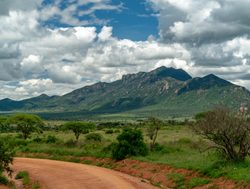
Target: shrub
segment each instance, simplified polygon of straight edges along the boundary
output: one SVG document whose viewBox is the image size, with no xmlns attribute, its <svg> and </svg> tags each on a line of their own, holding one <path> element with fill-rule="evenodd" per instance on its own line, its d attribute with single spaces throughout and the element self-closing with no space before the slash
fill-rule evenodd
<svg viewBox="0 0 250 189">
<path fill-rule="evenodd" d="M 250 152 L 250 124 L 243 115 L 233 113 L 227 109 L 223 107 L 219 107 L 214 110 L 206 113 L 203 117 L 201 117 L 193 127 L 194 131 L 200 135 L 201 135 L 215 144 L 209 148 L 215 148 L 220 151 L 223 155 L 225 157 L 229 160 L 234 161 L 243 161 Z"/>
<path fill-rule="evenodd" d="M 30 183 L 30 179 L 29 174 L 27 171 L 22 171 L 18 172 L 15 178 L 16 179 L 22 179 L 22 181 L 24 185 L 28 185 Z"/>
<path fill-rule="evenodd" d="M 12 172 L 12 171 L 10 167 L 10 163 L 11 165 L 13 161 L 14 151 L 12 149 L 14 148 L 12 147 L 8 144 L 2 140 L 0 140 L 0 173 L 3 173 L 1 172 L 6 171 L 10 176 Z"/>
<path fill-rule="evenodd" d="M 102 135 L 98 133 L 91 133 L 87 135 L 86 134 L 85 140 L 86 138 L 86 141 L 101 142 L 102 140 Z"/>
<path fill-rule="evenodd" d="M 124 159 L 129 156 L 146 155 L 147 155 L 148 151 L 148 149 L 146 145 L 143 140 L 143 136 L 141 131 L 139 130 L 128 129 L 124 129 L 122 133 L 117 137 L 118 143 L 113 144 L 112 154 L 112 158 L 117 160 L 121 160 Z"/>
<path fill-rule="evenodd" d="M 7 185 L 9 182 L 7 178 L 3 175 L 0 173 L 0 185 L 3 184 L 3 185 Z"/>
<path fill-rule="evenodd" d="M 33 142 L 39 143 L 43 142 L 43 139 L 41 137 L 37 137 L 33 139 Z"/>
<path fill-rule="evenodd" d="M 111 129 L 109 129 L 105 131 L 105 134 L 113 134 L 115 132 Z"/>
<path fill-rule="evenodd" d="M 46 143 L 56 143 L 58 140 L 55 136 L 49 135 L 48 134 L 46 141 Z"/>
<path fill-rule="evenodd" d="M 20 171 L 20 173 L 19 171 L 15 177 L 15 179 L 22 179 L 28 176 L 29 175 L 27 171 Z"/>
</svg>

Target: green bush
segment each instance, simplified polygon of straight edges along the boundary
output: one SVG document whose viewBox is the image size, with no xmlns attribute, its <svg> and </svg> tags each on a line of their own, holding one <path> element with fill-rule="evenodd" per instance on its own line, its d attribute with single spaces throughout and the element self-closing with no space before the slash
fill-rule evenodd
<svg viewBox="0 0 250 189">
<path fill-rule="evenodd" d="M 15 177 L 15 179 L 23 179 L 23 178 L 28 176 L 29 175 L 27 171 L 20 171 L 20 173 L 19 171 Z"/>
<path fill-rule="evenodd" d="M 46 143 L 56 143 L 58 140 L 55 136 L 49 135 L 48 135 L 46 139 Z"/>
<path fill-rule="evenodd" d="M 27 171 L 21 171 L 19 172 L 18 172 L 15 178 L 16 179 L 22 179 L 23 184 L 26 185 L 30 183 L 30 179 L 29 174 Z"/>
<path fill-rule="evenodd" d="M 98 133 L 91 133 L 87 135 L 86 134 L 85 140 L 86 138 L 86 141 L 101 142 L 102 140 L 102 135 Z"/>
<path fill-rule="evenodd" d="M 143 136 L 141 131 L 139 130 L 128 129 L 124 129 L 122 133 L 117 137 L 118 143 L 114 143 L 113 145 L 112 154 L 112 158 L 117 160 L 121 160 L 127 158 L 125 157 L 141 155 L 143 156 L 148 154 L 148 149 L 146 145 L 143 140 Z"/>
<path fill-rule="evenodd" d="M 111 129 L 109 129 L 105 131 L 105 134 L 113 134 L 115 132 Z"/>
<path fill-rule="evenodd" d="M 44 142 L 43 141 L 43 139 L 39 137 L 37 137 L 33 139 L 33 142 L 40 143 Z"/>
<path fill-rule="evenodd" d="M 0 184 L 7 185 L 9 182 L 7 178 L 3 175 L 2 176 L 0 172 Z"/>
<path fill-rule="evenodd" d="M 10 176 L 12 172 L 11 166 L 10 168 L 10 164 L 12 164 L 13 160 L 14 153 L 13 148 L 13 146 L 12 146 L 7 142 L 1 139 L 0 140 L 0 174 L 4 171 L 6 171 Z"/>
</svg>

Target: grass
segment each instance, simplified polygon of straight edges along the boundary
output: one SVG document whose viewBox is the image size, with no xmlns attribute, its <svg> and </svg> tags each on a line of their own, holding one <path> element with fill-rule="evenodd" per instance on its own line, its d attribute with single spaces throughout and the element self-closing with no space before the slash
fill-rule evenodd
<svg viewBox="0 0 250 189">
<path fill-rule="evenodd" d="M 27 185 L 30 184 L 30 180 L 29 173 L 26 171 L 21 171 L 19 172 L 18 172 L 15 178 L 16 179 L 22 179 L 23 185 Z"/>
<path fill-rule="evenodd" d="M 188 183 L 188 187 L 191 188 L 192 188 L 205 185 L 210 183 L 210 180 L 202 178 L 196 177 L 192 178 Z"/>
<path fill-rule="evenodd" d="M 185 176 L 181 174 L 176 173 L 172 173 L 167 175 L 167 179 L 168 179 L 174 182 L 175 184 L 175 188 L 180 189 L 185 189 Z"/>
<path fill-rule="evenodd" d="M 31 189 L 40 189 L 40 184 L 37 182 L 36 182 L 32 184 Z"/>
<path fill-rule="evenodd" d="M 220 160 L 220 157 L 213 151 L 209 151 L 201 153 L 209 144 L 209 142 L 192 133 L 189 127 L 185 126 L 178 125 L 174 126 L 167 126 L 160 130 L 157 140 L 158 145 L 159 145 L 155 151 L 151 152 L 146 157 L 132 157 L 135 159 L 150 162 L 167 164 L 177 168 L 182 168 L 194 170 L 213 178 L 223 176 L 230 179 L 247 183 L 250 183 L 250 158 L 246 159 L 246 161 L 241 163 L 232 163 Z M 13 144 L 17 146 L 15 151 L 22 153 L 42 153 L 49 154 L 49 158 L 63 160 L 67 159 L 66 156 L 72 156 L 72 161 L 80 162 L 80 157 L 85 156 L 102 157 L 100 158 L 111 157 L 111 150 L 108 146 L 114 141 L 119 133 L 118 132 L 110 133 L 106 133 L 107 129 L 103 129 L 94 132 L 102 135 L 102 142 L 89 141 L 85 140 L 86 135 L 81 135 L 78 143 L 75 143 L 75 139 L 73 133 L 69 132 L 51 131 L 47 131 L 40 135 L 33 134 L 32 138 L 25 141 L 23 139 L 17 138 L 17 134 L 1 134 L 0 137 L 5 138 L 12 141 Z M 49 135 L 56 138 L 55 142 L 49 143 L 45 142 Z M 144 136 L 146 143 L 150 143 L 145 133 L 144 131 Z M 33 139 L 38 137 L 42 139 L 35 143 Z M 194 182 L 199 182 L 196 179 Z"/>
</svg>

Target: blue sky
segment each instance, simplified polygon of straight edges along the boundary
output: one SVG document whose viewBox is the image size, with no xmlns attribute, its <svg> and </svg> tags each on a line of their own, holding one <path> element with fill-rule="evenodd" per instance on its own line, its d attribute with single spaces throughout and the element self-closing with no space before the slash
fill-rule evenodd
<svg viewBox="0 0 250 189">
<path fill-rule="evenodd" d="M 110 82 L 119 79 L 125 74 L 151 70 L 161 66 L 182 68 L 194 77 L 199 77 L 212 73 L 222 78 L 250 89 L 250 0 L 244 0 L 155 0 L 24 0 L 1 0 L 0 13 L 0 99 L 4 98 L 23 99 L 39 95 L 43 93 L 50 95 L 62 95 L 73 90 L 99 81 Z"/>
<path fill-rule="evenodd" d="M 158 37 L 158 20 L 156 16 L 156 13 L 149 4 L 148 2 L 141 0 L 113 0 L 109 4 L 120 7 L 119 10 L 113 11 L 115 10 L 98 10 L 94 12 L 94 16 L 98 18 L 106 20 L 108 25 L 113 27 L 113 36 L 117 37 L 121 39 L 129 39 L 137 41 L 142 40 L 146 40 L 150 36 Z M 57 18 L 55 18 L 48 20 L 43 24 L 48 27 L 71 27 L 71 24 L 60 23 Z M 74 1 L 64 0 L 58 6 L 61 10 L 66 9 L 70 5 L 74 4 Z M 93 2 L 85 5 L 78 7 L 77 11 L 82 11 L 87 10 L 93 6 Z M 50 6 L 54 4 L 54 0 L 45 0 L 42 4 L 41 9 L 46 6 Z M 91 19 L 92 15 L 81 16 L 77 15 L 73 15 L 80 20 L 86 20 Z M 100 30 L 103 24 L 88 24 L 96 27 Z"/>
</svg>

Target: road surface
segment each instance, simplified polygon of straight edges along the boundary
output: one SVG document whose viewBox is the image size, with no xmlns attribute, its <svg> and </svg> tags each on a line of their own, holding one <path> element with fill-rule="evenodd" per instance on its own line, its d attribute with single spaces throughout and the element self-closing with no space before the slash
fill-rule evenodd
<svg viewBox="0 0 250 189">
<path fill-rule="evenodd" d="M 41 159 L 21 158 L 15 158 L 13 166 L 13 170 L 16 172 L 21 171 L 28 171 L 32 179 L 39 182 L 41 186 L 41 189 L 155 189 L 157 188 L 144 182 L 140 179 L 115 171 L 99 167 L 82 164 L 50 160 Z"/>
</svg>

